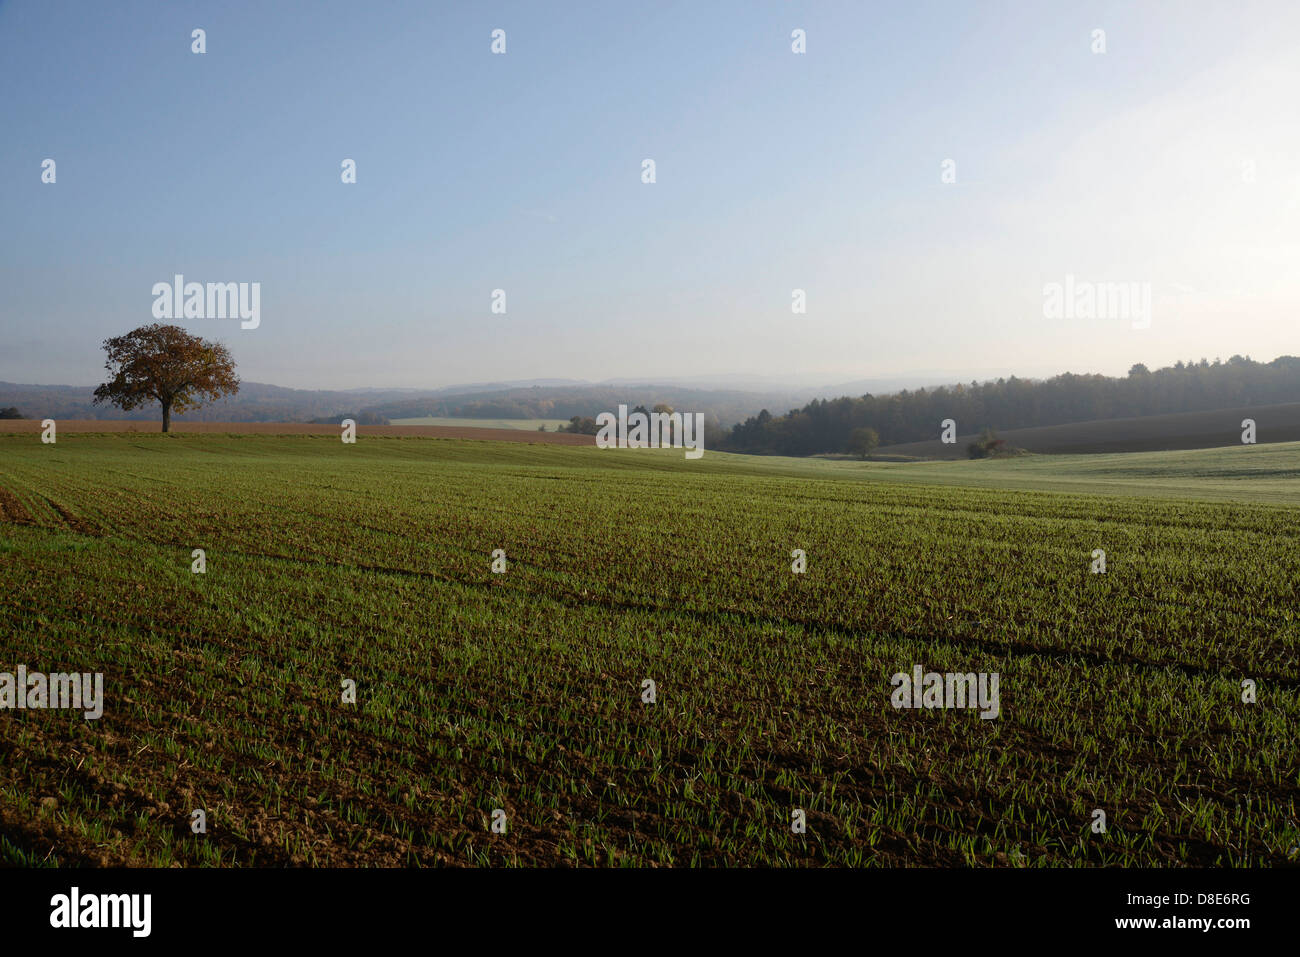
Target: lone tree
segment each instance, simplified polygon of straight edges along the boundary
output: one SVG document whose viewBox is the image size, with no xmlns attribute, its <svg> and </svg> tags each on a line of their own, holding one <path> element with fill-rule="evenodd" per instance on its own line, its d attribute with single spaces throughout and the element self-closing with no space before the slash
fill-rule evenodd
<svg viewBox="0 0 1300 957">
<path fill-rule="evenodd" d="M 175 325 L 150 324 L 122 336 L 108 339 L 102 344 L 108 356 L 105 366 L 112 378 L 94 391 L 94 403 L 108 401 L 127 411 L 157 400 L 162 406 L 162 432 L 169 432 L 172 410 L 179 413 L 202 406 L 205 402 L 238 392 L 239 381 L 234 372 L 234 363 L 226 346 L 204 340 Z"/>
<path fill-rule="evenodd" d="M 853 454 L 857 455 L 864 460 L 879 446 L 879 437 L 875 429 L 867 427 L 853 429 L 848 444 L 848 450 Z"/>
<path fill-rule="evenodd" d="M 1007 446 L 1006 440 L 999 439 L 993 429 L 986 427 L 978 440 L 968 445 L 968 454 L 970 458 L 977 459 L 1001 456 L 1011 451 Z"/>
</svg>

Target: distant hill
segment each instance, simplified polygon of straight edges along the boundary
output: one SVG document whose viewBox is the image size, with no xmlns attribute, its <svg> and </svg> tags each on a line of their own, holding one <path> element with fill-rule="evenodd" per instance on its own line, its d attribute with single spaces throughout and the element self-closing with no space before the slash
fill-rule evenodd
<svg viewBox="0 0 1300 957">
<path fill-rule="evenodd" d="M 567 380 L 537 380 L 532 384 L 472 384 L 433 390 L 393 389 L 303 390 L 243 381 L 238 394 L 175 417 L 176 421 L 205 422 L 287 422 L 336 421 L 345 416 L 372 421 L 431 417 L 473 419 L 567 419 L 615 410 L 620 403 L 632 406 L 666 403 L 679 410 L 706 413 L 714 426 L 727 427 L 767 407 L 788 408 L 802 400 L 798 395 L 779 391 L 761 392 L 696 388 L 680 385 L 626 385 L 575 383 Z M 15 407 L 27 418 L 150 421 L 161 415 L 156 405 L 126 413 L 114 406 L 93 404 L 94 386 L 36 385 L 0 382 L 0 408 Z"/>
<path fill-rule="evenodd" d="M 209 404 L 202 409 L 175 416 L 177 420 L 222 422 L 301 421 L 338 414 L 378 402 L 395 400 L 410 394 L 408 390 L 349 391 L 299 390 L 252 382 L 243 382 L 238 395 Z M 141 421 L 157 419 L 161 415 L 157 405 L 127 412 L 110 405 L 94 405 L 93 399 L 94 386 L 30 385 L 0 382 L 0 407 L 15 406 L 28 418 L 85 419 L 107 419 Z"/>
<path fill-rule="evenodd" d="M 605 383 L 545 387 L 541 386 L 515 387 L 466 395 L 428 395 L 367 404 L 366 409 L 391 420 L 419 418 L 548 419 L 569 420 L 575 416 L 592 417 L 603 411 L 615 411 L 619 405 L 652 407 L 662 403 L 681 411 L 702 412 L 720 426 L 729 426 L 770 406 L 791 407 L 799 401 L 795 394 L 782 392 L 749 392 L 727 389 L 712 389 L 670 384 L 614 384 Z"/>
<path fill-rule="evenodd" d="M 855 428 L 873 427 L 884 447 L 917 446 L 922 456 L 949 457 L 954 446 L 939 447 L 940 422 L 951 417 L 964 435 L 992 427 L 1016 445 L 1063 451 L 1059 443 L 1080 441 L 1079 450 L 1118 450 L 1127 439 L 1089 433 L 1092 423 L 1151 419 L 1146 427 L 1188 428 L 1170 445 L 1158 445 L 1156 434 L 1134 433 L 1129 449 L 1192 448 L 1214 445 L 1217 424 L 1198 434 L 1196 420 L 1162 422 L 1162 417 L 1222 410 L 1230 418 L 1239 411 L 1273 406 L 1274 428 L 1266 431 L 1261 419 L 1261 441 L 1278 441 L 1287 403 L 1300 403 L 1300 359 L 1283 355 L 1266 364 L 1235 355 L 1227 361 L 1187 363 L 1152 371 L 1138 364 L 1124 378 L 1066 373 L 1044 380 L 1018 378 L 826 399 L 809 396 L 808 390 L 764 389 L 759 381 L 738 376 L 655 382 L 628 381 L 596 383 L 549 379 L 502 383 L 474 383 L 429 390 L 406 389 L 303 390 L 253 382 L 242 382 L 239 393 L 174 419 L 191 422 L 337 422 L 345 416 L 363 423 L 416 419 L 459 420 L 569 420 L 627 407 L 666 404 L 679 411 L 704 413 L 709 442 L 717 450 L 767 454 L 802 455 L 844 452 Z M 0 409 L 13 407 L 32 419 L 156 421 L 160 413 L 156 406 L 125 412 L 112 406 L 93 405 L 93 386 L 0 384 Z M 722 382 L 753 382 L 755 391 L 722 386 Z M 1079 429 L 1053 431 L 1068 422 Z M 963 456 L 968 439 L 955 446 Z"/>
<path fill-rule="evenodd" d="M 1191 450 L 1241 444 L 1241 422 L 1248 417 L 1256 422 L 1258 444 L 1300 441 L 1300 402 L 1265 406 L 1249 406 L 1220 410 L 1089 421 L 999 432 L 998 437 L 1012 447 L 1031 452 L 1048 454 Z M 968 445 L 979 437 L 975 432 L 958 436 L 955 444 L 942 444 L 939 439 L 880 447 L 872 458 L 902 457 L 930 459 L 963 459 L 968 457 Z"/>
</svg>

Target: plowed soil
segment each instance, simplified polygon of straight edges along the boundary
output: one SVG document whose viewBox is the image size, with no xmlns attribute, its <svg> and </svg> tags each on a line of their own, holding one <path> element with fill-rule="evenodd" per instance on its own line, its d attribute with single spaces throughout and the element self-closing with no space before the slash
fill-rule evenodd
<svg viewBox="0 0 1300 957">
<path fill-rule="evenodd" d="M 509 429 L 432 426 L 361 426 L 356 427 L 358 436 L 385 436 L 483 440 L 581 446 L 595 445 L 595 436 Z M 172 423 L 171 432 L 209 434 L 307 435 L 340 435 L 340 426 L 300 423 L 234 422 L 177 422 Z M 160 423 L 131 420 L 57 420 L 57 431 L 65 433 L 153 433 L 162 431 Z M 28 434 L 42 432 L 41 421 L 34 419 L 0 420 L 0 433 Z"/>
</svg>

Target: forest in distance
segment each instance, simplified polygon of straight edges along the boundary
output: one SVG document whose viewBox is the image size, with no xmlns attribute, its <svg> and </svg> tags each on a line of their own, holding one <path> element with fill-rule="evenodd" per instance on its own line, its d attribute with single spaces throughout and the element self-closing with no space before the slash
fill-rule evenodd
<svg viewBox="0 0 1300 957">
<path fill-rule="evenodd" d="M 937 438 L 940 422 L 950 418 L 961 424 L 961 431 L 1006 430 L 1080 422 L 1300 401 L 1300 358 L 1284 355 L 1264 364 L 1236 354 L 1227 360 L 1184 362 L 1152 371 L 1142 364 L 1133 365 L 1125 377 L 1066 373 L 1041 381 L 1015 377 L 874 396 L 813 400 L 803 407 L 775 417 L 766 410 L 736 425 L 715 444 L 721 451 L 799 456 L 846 452 L 855 429 L 873 428 L 884 446 Z"/>
</svg>

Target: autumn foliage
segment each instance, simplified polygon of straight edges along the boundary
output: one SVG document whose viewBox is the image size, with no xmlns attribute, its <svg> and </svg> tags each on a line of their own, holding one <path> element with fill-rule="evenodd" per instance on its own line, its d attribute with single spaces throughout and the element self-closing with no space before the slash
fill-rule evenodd
<svg viewBox="0 0 1300 957">
<path fill-rule="evenodd" d="M 226 346 L 204 340 L 175 325 L 151 324 L 139 328 L 125 335 L 105 340 L 103 346 L 108 356 L 105 366 L 112 378 L 95 390 L 95 403 L 110 402 L 127 411 L 156 400 L 162 406 L 162 432 L 169 432 L 171 412 L 181 413 L 201 406 L 207 402 L 238 391 L 239 380 L 235 374 L 233 360 Z"/>
</svg>

